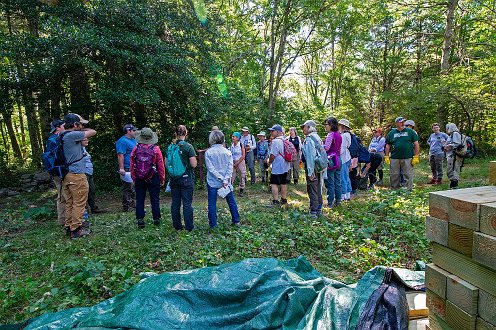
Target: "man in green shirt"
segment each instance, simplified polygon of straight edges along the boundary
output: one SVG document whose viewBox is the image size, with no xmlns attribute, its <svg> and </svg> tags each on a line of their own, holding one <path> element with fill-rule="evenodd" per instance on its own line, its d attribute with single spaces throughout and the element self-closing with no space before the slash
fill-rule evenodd
<svg viewBox="0 0 496 330">
<path fill-rule="evenodd" d="M 393 128 L 388 134 L 386 139 L 385 154 L 384 160 L 386 164 L 390 165 L 390 184 L 392 189 L 400 189 L 400 171 L 402 171 L 405 179 L 407 182 L 407 190 L 411 191 L 413 187 L 413 167 L 419 163 L 419 151 L 418 134 L 413 130 L 404 126 L 405 120 L 403 117 L 397 117 L 395 121 L 396 128 Z"/>
</svg>

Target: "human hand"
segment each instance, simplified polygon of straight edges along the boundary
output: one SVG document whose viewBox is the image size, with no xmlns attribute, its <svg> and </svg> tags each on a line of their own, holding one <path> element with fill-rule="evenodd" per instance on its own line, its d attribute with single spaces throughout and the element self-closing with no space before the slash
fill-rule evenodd
<svg viewBox="0 0 496 330">
<path fill-rule="evenodd" d="M 126 173 L 124 169 L 119 169 L 118 173 L 119 171 L 119 174 L 124 175 L 126 174 L 124 173 Z"/>
<path fill-rule="evenodd" d="M 412 160 L 411 165 L 414 166 L 418 164 L 419 164 L 419 157 L 420 156 L 416 155 L 414 156 L 413 156 Z"/>
<path fill-rule="evenodd" d="M 390 165 L 390 157 L 389 156 L 385 156 L 384 159 L 384 163 L 388 165 Z"/>
<path fill-rule="evenodd" d="M 309 176 L 309 180 L 312 181 L 314 181 L 316 179 L 315 174 L 311 174 L 313 175 Z"/>
<path fill-rule="evenodd" d="M 165 181 L 161 181 L 160 184 L 160 186 L 164 186 L 165 185 Z"/>
</svg>

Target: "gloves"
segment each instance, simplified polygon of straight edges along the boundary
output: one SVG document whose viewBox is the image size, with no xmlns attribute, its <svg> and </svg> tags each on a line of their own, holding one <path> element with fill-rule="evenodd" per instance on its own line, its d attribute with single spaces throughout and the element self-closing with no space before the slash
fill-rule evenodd
<svg viewBox="0 0 496 330">
<path fill-rule="evenodd" d="M 389 156 L 385 156 L 384 158 L 384 162 L 386 165 L 390 165 L 390 157 Z"/>
<path fill-rule="evenodd" d="M 417 155 L 415 156 L 413 156 L 411 163 L 412 166 L 414 166 L 418 164 L 419 164 L 419 156 Z"/>
</svg>

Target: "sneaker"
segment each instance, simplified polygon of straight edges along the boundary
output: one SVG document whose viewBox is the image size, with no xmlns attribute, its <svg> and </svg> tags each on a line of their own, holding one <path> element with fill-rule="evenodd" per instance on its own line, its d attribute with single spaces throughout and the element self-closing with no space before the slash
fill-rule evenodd
<svg viewBox="0 0 496 330">
<path fill-rule="evenodd" d="M 234 222 L 236 223 L 232 223 L 232 226 L 236 227 L 240 227 L 241 226 L 240 222 Z"/>
<path fill-rule="evenodd" d="M 244 189 L 240 189 L 239 194 L 240 197 L 243 197 L 244 195 Z"/>
<path fill-rule="evenodd" d="M 70 227 L 65 227 L 65 232 L 68 237 L 69 235 L 70 237 L 71 233 Z"/>
<path fill-rule="evenodd" d="M 145 227 L 145 223 L 143 219 L 137 219 L 137 225 L 139 229 L 141 229 Z"/>
<path fill-rule="evenodd" d="M 281 197 L 281 201 L 280 204 L 283 205 L 287 205 L 288 204 L 287 199 L 282 199 Z"/>
<path fill-rule="evenodd" d="M 382 180 L 378 180 L 375 184 L 379 186 L 380 186 L 384 183 L 383 182 Z"/>
<path fill-rule="evenodd" d="M 89 228 L 90 226 L 90 222 L 85 220 L 83 221 L 81 226 L 84 228 Z"/>
<path fill-rule="evenodd" d="M 155 226 L 159 226 L 160 224 L 160 219 L 154 219 L 153 222 Z"/>
<path fill-rule="evenodd" d="M 266 206 L 270 208 L 275 207 L 280 207 L 281 205 L 281 203 L 277 200 L 272 200 L 272 202 Z"/>
<path fill-rule="evenodd" d="M 298 179 L 294 179 L 294 183 L 295 185 L 298 184 Z"/>
<path fill-rule="evenodd" d="M 77 239 L 88 235 L 92 232 L 87 228 L 84 228 L 81 226 L 76 229 L 77 230 L 71 231 L 70 235 L 71 239 Z"/>
<path fill-rule="evenodd" d="M 310 217 L 313 219 L 317 219 L 318 217 L 317 213 L 315 212 L 310 212 Z"/>
</svg>

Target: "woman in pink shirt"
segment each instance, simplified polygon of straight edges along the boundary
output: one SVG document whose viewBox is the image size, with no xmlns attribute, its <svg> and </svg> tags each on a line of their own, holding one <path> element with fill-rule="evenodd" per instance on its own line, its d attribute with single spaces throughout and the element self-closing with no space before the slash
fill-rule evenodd
<svg viewBox="0 0 496 330">
<path fill-rule="evenodd" d="M 328 133 L 324 145 L 329 160 L 331 164 L 327 171 L 327 179 L 325 179 L 325 184 L 328 196 L 328 207 L 339 206 L 341 201 L 342 188 L 341 187 L 341 165 L 340 154 L 342 141 L 342 137 L 338 130 L 338 122 L 336 118 L 330 117 L 325 122 L 325 128 Z"/>
</svg>

